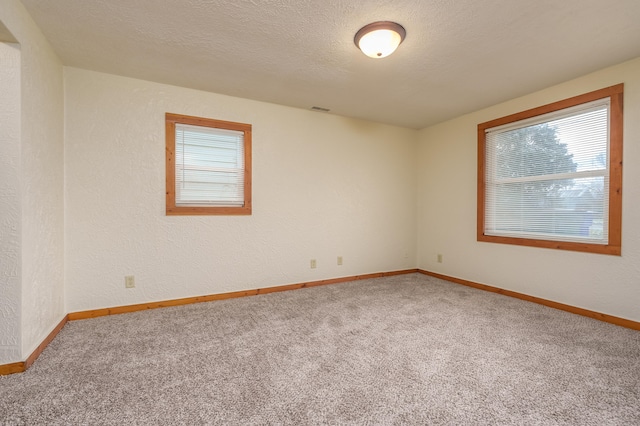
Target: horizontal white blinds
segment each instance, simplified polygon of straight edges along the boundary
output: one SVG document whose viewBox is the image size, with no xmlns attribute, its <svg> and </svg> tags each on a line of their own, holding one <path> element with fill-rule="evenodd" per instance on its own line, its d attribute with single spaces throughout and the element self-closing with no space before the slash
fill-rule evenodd
<svg viewBox="0 0 640 426">
<path fill-rule="evenodd" d="M 486 136 L 485 211 L 485 235 L 603 244 L 608 244 L 609 156 L 609 104 L 607 99 L 542 116 L 529 120 L 487 130 Z"/>
<path fill-rule="evenodd" d="M 175 129 L 175 165 L 176 205 L 235 206 L 242 206 L 244 202 L 244 132 L 238 131 L 181 124 L 176 124 Z"/>
</svg>

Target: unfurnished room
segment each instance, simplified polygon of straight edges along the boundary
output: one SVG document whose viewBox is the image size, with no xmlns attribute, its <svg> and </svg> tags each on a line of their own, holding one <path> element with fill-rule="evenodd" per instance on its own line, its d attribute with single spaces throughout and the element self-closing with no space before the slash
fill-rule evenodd
<svg viewBox="0 0 640 426">
<path fill-rule="evenodd" d="M 638 0 L 395 0 L 347 1 L 269 0 L 0 0 L 0 425 L 334 425 L 640 425 L 640 15 Z"/>
</svg>

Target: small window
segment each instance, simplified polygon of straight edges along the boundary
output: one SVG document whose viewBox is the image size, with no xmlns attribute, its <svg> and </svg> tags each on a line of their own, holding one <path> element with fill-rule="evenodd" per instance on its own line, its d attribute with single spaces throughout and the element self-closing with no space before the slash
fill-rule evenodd
<svg viewBox="0 0 640 426">
<path fill-rule="evenodd" d="M 623 84 L 608 88 L 480 124 L 478 130 L 478 241 L 492 242 L 621 255 L 622 161 L 622 114 Z"/>
<path fill-rule="evenodd" d="M 166 113 L 166 215 L 251 215 L 251 125 Z"/>
</svg>

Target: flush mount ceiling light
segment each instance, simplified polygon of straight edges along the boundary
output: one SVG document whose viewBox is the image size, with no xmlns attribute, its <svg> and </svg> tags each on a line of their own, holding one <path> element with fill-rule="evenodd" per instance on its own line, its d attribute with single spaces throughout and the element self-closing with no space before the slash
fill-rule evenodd
<svg viewBox="0 0 640 426">
<path fill-rule="evenodd" d="M 354 39 L 355 43 L 365 55 L 374 58 L 382 58 L 392 54 L 404 39 L 406 35 L 405 29 L 400 25 L 394 22 L 386 21 L 380 21 L 366 25 L 357 32 Z"/>
</svg>

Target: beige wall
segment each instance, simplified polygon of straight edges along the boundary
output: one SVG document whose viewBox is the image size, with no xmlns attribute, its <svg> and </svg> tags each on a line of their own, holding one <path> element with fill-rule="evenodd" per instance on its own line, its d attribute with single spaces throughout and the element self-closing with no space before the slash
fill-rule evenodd
<svg viewBox="0 0 640 426">
<path fill-rule="evenodd" d="M 89 309 L 256 288 L 415 267 L 416 199 L 416 142 L 417 131 L 231 97 L 65 67 L 66 131 L 65 156 L 66 188 L 66 299 L 69 312 Z M 248 123 L 253 125 L 253 215 L 246 217 L 220 216 L 196 217 L 165 216 L 165 157 L 164 114 L 168 112 Z M 124 275 L 135 275 L 136 289 L 124 289 Z M 310 269 L 310 259 L 317 259 L 317 269 Z M 337 266 L 337 255 L 344 257 L 344 265 Z"/>
<path fill-rule="evenodd" d="M 418 267 L 423 269 L 519 292 L 633 320 L 640 321 L 640 220 L 640 162 L 640 88 L 640 59 L 636 59 L 533 94 L 516 99 L 424 129 L 420 133 L 418 187 Z M 622 257 L 476 242 L 476 187 L 477 125 L 489 120 L 619 83 L 625 83 L 624 104 L 623 236 Z M 443 263 L 437 263 L 437 253 L 443 254 Z"/>
<path fill-rule="evenodd" d="M 19 350 L 20 356 L 14 355 L 9 359 L 0 359 L 0 363 L 24 360 L 41 342 L 65 315 L 64 298 L 64 216 L 63 195 L 64 189 L 63 160 L 63 114 L 62 65 L 50 46 L 19 1 L 15 0 L 3 0 L 0 4 L 0 20 L 5 28 L 19 44 L 19 103 L 15 106 L 19 111 L 19 149 L 16 153 L 15 164 L 18 176 L 17 186 L 10 189 L 18 195 L 19 222 L 16 227 L 19 233 L 19 255 L 17 259 L 17 278 L 20 282 L 19 299 L 10 301 L 12 313 L 20 317 L 19 333 L 21 342 Z M 8 259 L 3 255 L 3 262 Z"/>
<path fill-rule="evenodd" d="M 17 44 L 0 43 L 0 189 L 0 363 L 21 360 L 21 327 L 20 323 L 21 311 L 21 272 L 20 268 L 21 250 L 21 218 L 20 175 L 20 48 Z"/>
</svg>

